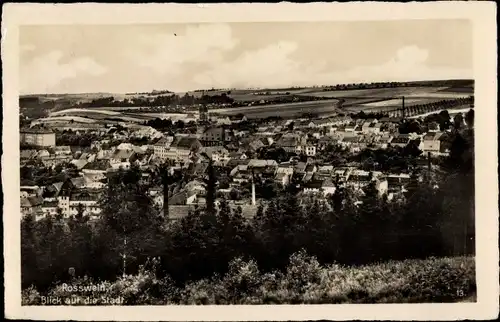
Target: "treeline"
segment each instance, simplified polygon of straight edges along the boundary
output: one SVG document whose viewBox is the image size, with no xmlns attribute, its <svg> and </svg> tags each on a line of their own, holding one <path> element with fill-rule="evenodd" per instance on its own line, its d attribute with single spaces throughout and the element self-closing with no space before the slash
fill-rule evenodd
<svg viewBox="0 0 500 322">
<path fill-rule="evenodd" d="M 144 125 L 149 126 L 155 129 L 156 130 L 164 132 L 170 132 L 175 133 L 188 127 L 191 127 L 196 126 L 196 123 L 192 121 L 188 122 L 184 122 L 183 120 L 178 120 L 174 122 L 170 119 L 166 119 L 154 118 L 156 119 L 149 120 L 145 122 L 144 121 Z"/>
<path fill-rule="evenodd" d="M 474 84 L 474 80 L 443 80 L 441 81 L 425 81 L 403 82 L 380 82 L 364 83 L 360 83 L 338 84 L 334 86 L 328 86 L 322 89 L 323 91 L 344 90 L 371 89 L 382 88 L 410 87 L 411 86 L 430 86 L 428 87 L 442 86 L 470 87 L 472 91 Z"/>
<path fill-rule="evenodd" d="M 40 161 L 33 160 L 27 162 L 20 167 L 20 180 L 21 186 L 41 186 L 39 187 L 50 185 L 59 182 L 63 182 L 71 178 L 75 178 L 79 176 L 77 168 L 72 164 L 67 162 L 61 163 L 53 167 L 47 167 Z"/>
<path fill-rule="evenodd" d="M 216 275 L 228 273 L 228 264 L 235 258 L 254 259 L 263 272 L 286 269 L 291 254 L 303 249 L 309 254 L 316 257 L 321 264 L 337 263 L 345 265 L 357 265 L 394 259 L 421 258 L 432 256 L 455 256 L 474 253 L 474 207 L 473 138 L 458 134 L 450 156 L 442 166 L 447 169 L 447 175 L 418 183 L 418 176 L 414 174 L 404 202 L 389 202 L 384 198 L 380 198 L 374 184 L 369 184 L 362 195 L 341 186 L 335 193 L 326 199 L 299 197 L 292 189 L 275 197 L 264 207 L 260 207 L 252 220 L 245 219 L 241 209 L 232 210 L 222 198 L 217 208 L 214 203 L 217 178 L 214 171 L 208 171 L 207 190 L 207 208 L 199 208 L 175 223 L 166 221 L 147 194 L 149 184 L 135 168 L 110 178 L 101 203 L 103 211 L 100 220 L 89 222 L 81 213 L 67 221 L 57 217 L 35 221 L 30 217 L 24 218 L 21 225 L 22 247 L 22 277 L 23 289 L 35 284 L 37 290 L 46 290 L 56 281 L 63 282 L 70 280 L 69 268 L 73 268 L 77 276 L 90 276 L 97 280 L 114 280 L 123 273 L 124 266 L 127 274 L 136 274 L 148 258 L 159 258 L 155 272 L 159 277 L 170 276 L 175 285 L 181 286 Z"/>
<path fill-rule="evenodd" d="M 153 96 L 151 95 L 169 94 L 173 94 L 174 92 L 167 90 L 154 90 L 150 92 L 133 92 L 125 94 L 127 95 L 146 95 Z"/>
<path fill-rule="evenodd" d="M 388 117 L 389 115 L 388 113 L 380 112 L 368 112 L 360 111 L 357 113 L 353 113 L 349 114 L 351 118 L 356 119 L 360 119 L 364 120 L 371 119 L 376 119 L 378 120 L 385 117 Z"/>
<path fill-rule="evenodd" d="M 143 107 L 147 113 L 149 107 L 175 107 L 179 105 L 182 106 L 205 105 L 216 104 L 231 104 L 235 101 L 225 93 L 218 95 L 210 95 L 194 96 L 187 94 L 180 96 L 176 94 L 168 95 L 161 95 L 153 97 L 140 97 L 126 98 L 122 100 L 117 100 L 113 97 L 108 97 L 95 99 L 89 102 L 80 102 L 74 107 L 81 108 L 112 107 Z"/>
<path fill-rule="evenodd" d="M 57 133 L 56 138 L 56 146 L 77 146 L 82 148 L 86 148 L 90 147 L 92 143 L 101 139 L 99 135 L 88 132 L 79 133 L 79 134 L 69 131 L 65 131 L 67 130 Z"/>
<path fill-rule="evenodd" d="M 441 100 L 436 102 L 429 103 L 409 106 L 405 108 L 405 116 L 411 116 L 431 112 L 442 109 L 450 109 L 461 106 L 468 105 L 472 105 L 474 102 L 474 96 L 468 96 L 470 97 L 445 100 Z"/>
<path fill-rule="evenodd" d="M 405 107 L 405 115 L 406 117 L 418 115 L 440 110 L 452 109 L 457 107 L 469 105 L 472 108 L 474 101 L 474 96 L 459 98 L 454 99 L 442 100 L 430 103 L 414 105 Z M 375 112 L 367 112 L 361 111 L 357 113 L 353 113 L 350 115 L 354 118 L 364 119 L 369 118 L 380 118 L 389 116 L 389 113 L 394 112 L 399 112 L 402 117 L 402 108 L 397 108 L 397 109 Z"/>
<path fill-rule="evenodd" d="M 236 106 L 245 106 L 251 104 L 255 106 L 276 104 L 293 103 L 308 102 L 313 101 L 330 100 L 333 98 L 329 97 L 309 96 L 305 95 L 295 95 L 287 95 L 269 98 L 264 100 L 248 100 L 235 102 L 233 105 Z"/>
</svg>

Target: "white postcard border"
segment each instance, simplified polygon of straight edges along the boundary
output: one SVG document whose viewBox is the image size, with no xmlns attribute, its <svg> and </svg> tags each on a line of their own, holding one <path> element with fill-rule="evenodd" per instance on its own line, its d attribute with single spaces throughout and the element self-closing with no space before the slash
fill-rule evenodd
<svg viewBox="0 0 500 322">
<path fill-rule="evenodd" d="M 492 2 L 445 2 L 409 3 L 369 2 L 292 4 L 288 3 L 272 4 L 207 4 L 203 5 L 165 4 L 9 4 L 3 5 L 2 30 L 3 103 L 3 130 L 2 183 L 4 194 L 4 219 L 5 305 L 7 318 L 55 320 L 161 320 L 184 321 L 216 320 L 221 321 L 244 320 L 248 321 L 269 320 L 334 320 L 357 319 L 382 320 L 428 320 L 482 319 L 495 318 L 498 314 L 499 286 L 498 247 L 498 196 L 497 173 L 496 72 L 497 68 L 496 25 L 496 4 Z M 437 304 L 385 304 L 319 305 L 207 306 L 172 306 L 100 307 L 21 307 L 20 270 L 20 236 L 19 167 L 18 88 L 19 80 L 18 65 L 18 26 L 25 24 L 111 24 L 260 21 L 394 20 L 398 19 L 469 19 L 473 22 L 475 94 L 476 118 L 475 135 L 476 163 L 476 247 L 477 303 Z"/>
</svg>

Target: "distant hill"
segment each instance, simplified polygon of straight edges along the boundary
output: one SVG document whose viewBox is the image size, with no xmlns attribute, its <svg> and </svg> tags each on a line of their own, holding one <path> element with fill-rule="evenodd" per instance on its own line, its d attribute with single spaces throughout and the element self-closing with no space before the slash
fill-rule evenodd
<svg viewBox="0 0 500 322">
<path fill-rule="evenodd" d="M 112 97 L 137 96 L 141 95 L 146 96 L 150 96 L 170 94 L 175 94 L 176 92 L 165 90 L 153 90 L 150 92 L 140 92 L 118 93 L 101 92 L 91 93 L 74 93 L 68 94 L 62 93 L 56 94 L 32 94 L 20 95 L 20 98 L 33 97 L 37 97 L 49 100 L 66 98 L 64 99 L 93 99 L 105 97 Z M 382 87 L 385 85 L 388 87 L 396 86 L 432 86 L 453 87 L 474 88 L 474 79 L 452 79 L 450 80 L 440 80 L 418 81 L 396 82 L 373 82 L 344 84 L 338 84 L 353 88 L 365 86 L 369 84 L 376 84 Z M 209 93 L 214 92 L 240 90 L 253 90 L 284 91 L 292 89 L 322 88 L 336 86 L 334 85 L 319 85 L 303 87 L 295 86 L 279 88 L 242 88 L 220 89 L 201 89 L 189 91 L 194 93 L 203 92 Z M 180 93 L 187 93 L 185 92 L 177 92 Z"/>
<path fill-rule="evenodd" d="M 30 118 L 46 117 L 50 112 L 58 111 L 69 108 L 84 107 L 88 104 L 99 107 L 114 106 L 122 102 L 133 102 L 132 106 L 155 106 L 156 102 L 160 105 L 167 105 L 171 101 L 170 96 L 175 95 L 180 96 L 173 101 L 178 102 L 184 95 L 189 94 L 197 99 L 204 95 L 211 98 L 223 95 L 237 102 L 242 102 L 246 103 L 277 100 L 285 102 L 293 95 L 303 97 L 301 99 L 321 97 L 336 97 L 340 95 L 347 97 L 351 96 L 350 93 L 356 94 L 356 90 L 370 90 L 388 92 L 382 96 L 399 95 L 405 95 L 398 92 L 407 92 L 406 88 L 418 87 L 441 88 L 436 95 L 445 97 L 458 94 L 473 95 L 474 89 L 474 80 L 468 79 L 458 79 L 456 80 L 442 80 L 399 82 L 386 82 L 356 83 L 322 86 L 276 88 L 254 89 L 232 89 L 223 91 L 212 89 L 205 91 L 200 90 L 184 93 L 175 93 L 168 90 L 154 90 L 150 92 L 124 93 L 109 93 L 105 92 L 89 93 L 55 94 L 39 94 L 21 95 L 19 99 L 19 106 L 22 114 Z M 365 96 L 358 93 L 358 96 Z M 342 90 L 346 93 L 341 94 Z"/>
</svg>

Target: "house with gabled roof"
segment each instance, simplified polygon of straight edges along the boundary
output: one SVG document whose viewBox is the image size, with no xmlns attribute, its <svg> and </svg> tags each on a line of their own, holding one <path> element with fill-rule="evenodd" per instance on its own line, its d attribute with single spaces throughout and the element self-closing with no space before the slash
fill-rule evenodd
<svg viewBox="0 0 500 322">
<path fill-rule="evenodd" d="M 284 186 L 288 185 L 290 182 L 294 172 L 293 166 L 289 164 L 280 164 L 276 170 L 275 179 L 274 177 L 275 182 Z"/>
<path fill-rule="evenodd" d="M 391 193 L 398 193 L 403 191 L 406 186 L 410 183 L 410 176 L 409 174 L 401 173 L 397 174 L 395 173 L 390 173 L 385 176 L 387 180 L 388 184 L 388 192 Z"/>
<path fill-rule="evenodd" d="M 225 129 L 224 127 L 210 127 L 206 129 L 205 129 L 201 135 L 200 136 L 200 141 L 203 146 L 213 146 L 222 145 L 224 144 L 226 140 L 226 136 Z"/>
<path fill-rule="evenodd" d="M 444 133 L 436 132 L 430 132 L 423 136 L 422 141 L 423 145 L 422 149 L 425 154 L 430 153 L 434 155 L 439 155 L 441 151 L 441 141 L 440 139 L 443 134 Z"/>
<path fill-rule="evenodd" d="M 21 150 L 20 153 L 20 158 L 23 159 L 32 159 L 36 158 L 37 154 L 37 151 L 35 150 Z"/>
<path fill-rule="evenodd" d="M 43 203 L 43 198 L 36 196 L 29 196 L 31 197 L 21 198 L 21 212 L 23 216 L 34 214 L 41 211 L 41 207 Z"/>
<path fill-rule="evenodd" d="M 55 216 L 58 212 L 59 207 L 58 206 L 58 202 L 56 201 L 44 201 L 41 206 L 41 217 L 40 215 L 35 219 L 39 220 L 47 216 Z"/>
<path fill-rule="evenodd" d="M 303 190 L 303 192 L 308 194 L 311 193 L 318 193 L 322 191 L 322 185 L 323 181 L 319 180 L 313 180 L 312 177 L 310 178 L 304 179 Z"/>
<path fill-rule="evenodd" d="M 84 187 L 91 189 L 99 189 L 105 186 L 106 175 L 107 171 L 110 167 L 109 161 L 105 160 L 96 160 L 98 161 L 91 162 L 85 165 L 82 169 L 83 178 L 85 183 Z"/>
<path fill-rule="evenodd" d="M 130 168 L 132 162 L 136 160 L 136 155 L 135 151 L 131 150 L 126 150 L 118 149 L 114 151 L 109 160 L 109 165 L 110 163 L 111 168 L 115 169 L 122 168 L 126 169 Z"/>
<path fill-rule="evenodd" d="M 367 186 L 370 182 L 374 181 L 380 196 L 381 195 L 388 192 L 388 182 L 386 177 L 381 174 L 383 173 L 376 171 L 367 171 L 356 169 L 351 171 L 347 180 L 347 185 L 355 189 L 361 190 Z"/>
<path fill-rule="evenodd" d="M 234 182 L 239 184 L 250 181 L 252 176 L 252 172 L 250 168 L 246 165 L 240 164 L 242 165 L 237 165 L 230 173 L 230 175 L 233 181 Z"/>
<path fill-rule="evenodd" d="M 166 153 L 166 158 L 176 162 L 183 162 L 188 161 L 192 153 L 197 153 L 202 147 L 201 142 L 197 139 L 193 137 L 177 137 L 170 147 Z"/>
<path fill-rule="evenodd" d="M 208 147 L 205 147 L 201 148 L 200 153 L 204 153 L 217 165 L 222 165 L 226 163 L 230 160 L 230 155 L 228 150 L 223 146 L 212 146 Z"/>
<path fill-rule="evenodd" d="M 331 178 L 325 178 L 322 182 L 321 189 L 325 195 L 329 195 L 334 194 L 336 190 L 336 186 Z"/>
<path fill-rule="evenodd" d="M 390 144 L 391 146 L 406 147 L 409 143 L 411 140 L 411 139 L 410 135 L 406 134 L 399 134 L 392 139 Z"/>
</svg>

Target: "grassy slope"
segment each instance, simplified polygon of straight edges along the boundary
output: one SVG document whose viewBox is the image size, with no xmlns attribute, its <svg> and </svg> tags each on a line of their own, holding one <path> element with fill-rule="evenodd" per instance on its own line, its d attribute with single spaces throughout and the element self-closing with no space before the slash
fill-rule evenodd
<svg viewBox="0 0 500 322">
<path fill-rule="evenodd" d="M 471 257 L 433 258 L 418 260 L 392 261 L 359 267 L 322 266 L 314 259 L 299 253 L 291 257 L 291 263 L 284 273 L 262 274 L 255 263 L 238 260 L 233 261 L 228 274 L 221 278 L 191 282 L 181 289 L 177 288 L 167 279 L 157 280 L 152 273 L 145 272 L 123 278 L 113 283 L 106 283 L 106 291 L 99 293 L 92 293 L 93 297 L 101 299 L 123 297 L 125 304 L 148 304 L 152 305 L 173 304 L 295 304 L 299 303 L 312 304 L 345 303 L 413 303 L 436 302 L 475 302 L 475 259 Z M 36 305 L 40 303 L 40 294 L 33 289 L 23 290 L 23 305 Z M 46 295 L 63 297 L 78 296 L 75 292 L 68 293 L 59 285 Z M 90 294 L 85 293 L 80 295 L 82 299 Z"/>
</svg>

